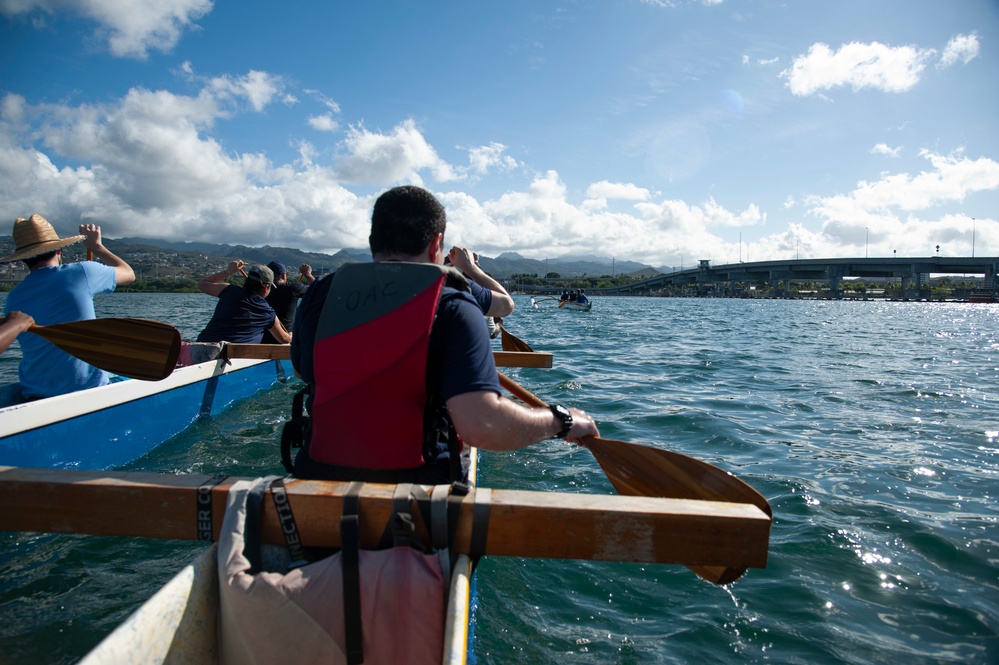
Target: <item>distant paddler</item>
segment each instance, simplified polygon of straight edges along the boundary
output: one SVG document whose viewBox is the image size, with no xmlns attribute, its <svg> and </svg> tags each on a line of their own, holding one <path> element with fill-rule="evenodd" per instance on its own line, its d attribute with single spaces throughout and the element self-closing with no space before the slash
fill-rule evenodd
<svg viewBox="0 0 999 665">
<path fill-rule="evenodd" d="M 254 265 L 244 272 L 245 263 L 241 260 L 234 260 L 229 263 L 226 269 L 205 277 L 198 282 L 198 289 L 219 299 L 211 319 L 198 337 L 198 342 L 213 342 L 260 343 L 264 332 L 269 330 L 279 343 L 290 343 L 292 334 L 287 331 L 266 299 L 274 285 L 274 275 L 272 270 L 266 266 Z M 246 278 L 242 287 L 234 286 L 223 280 L 238 273 L 246 274 Z"/>
</svg>

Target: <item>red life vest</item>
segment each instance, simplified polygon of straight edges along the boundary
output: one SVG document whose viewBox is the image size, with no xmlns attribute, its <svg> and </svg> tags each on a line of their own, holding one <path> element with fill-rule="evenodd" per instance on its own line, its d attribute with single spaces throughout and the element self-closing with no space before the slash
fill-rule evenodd
<svg viewBox="0 0 999 665">
<path fill-rule="evenodd" d="M 427 359 L 431 331 L 444 285 L 452 270 L 433 264 L 391 262 L 346 265 L 337 271 L 319 319 L 314 350 L 315 393 L 311 413 L 312 420 L 309 456 L 317 462 L 362 469 L 404 469 L 422 466 L 427 403 Z"/>
</svg>

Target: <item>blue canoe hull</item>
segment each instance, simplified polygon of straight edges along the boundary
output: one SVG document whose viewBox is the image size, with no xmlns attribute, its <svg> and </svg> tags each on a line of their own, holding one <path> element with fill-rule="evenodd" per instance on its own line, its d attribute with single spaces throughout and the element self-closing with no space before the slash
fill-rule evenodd
<svg viewBox="0 0 999 665">
<path fill-rule="evenodd" d="M 117 467 L 138 459 L 169 438 L 184 430 L 199 418 L 218 413 L 232 403 L 250 397 L 259 391 L 293 378 L 290 361 L 277 360 L 250 360 L 234 359 L 228 365 L 215 361 L 181 368 L 162 381 L 152 382 L 127 380 L 62 396 L 0 408 L 0 465 L 41 468 L 71 468 L 95 470 Z"/>
</svg>

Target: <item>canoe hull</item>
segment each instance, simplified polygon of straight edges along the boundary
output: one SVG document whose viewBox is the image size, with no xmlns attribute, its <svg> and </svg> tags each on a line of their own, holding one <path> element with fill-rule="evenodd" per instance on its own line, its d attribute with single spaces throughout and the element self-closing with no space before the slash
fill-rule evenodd
<svg viewBox="0 0 999 665">
<path fill-rule="evenodd" d="M 169 438 L 184 430 L 199 418 L 216 414 L 235 401 L 247 398 L 292 376 L 291 362 L 270 360 L 231 360 L 229 365 L 214 361 L 177 369 L 170 377 L 158 382 L 128 380 L 52 398 L 0 408 L 0 464 L 20 467 L 102 469 L 117 467 L 138 459 Z"/>
<path fill-rule="evenodd" d="M 560 305 L 560 309 L 575 311 L 590 311 L 593 304 L 589 302 L 585 303 L 580 303 L 569 301 L 563 301 Z"/>
</svg>

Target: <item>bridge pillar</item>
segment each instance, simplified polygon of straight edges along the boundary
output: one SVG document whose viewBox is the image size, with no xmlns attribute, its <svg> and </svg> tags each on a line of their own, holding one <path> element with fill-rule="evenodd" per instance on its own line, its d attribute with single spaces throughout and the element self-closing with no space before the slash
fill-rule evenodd
<svg viewBox="0 0 999 665">
<path fill-rule="evenodd" d="M 840 283 L 844 275 L 843 268 L 836 266 L 834 267 L 830 267 L 827 272 L 828 276 L 830 297 L 835 298 L 842 298 L 842 292 L 840 288 Z"/>
</svg>

